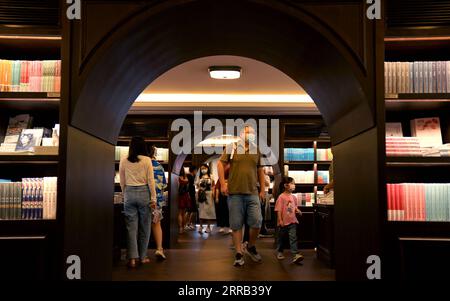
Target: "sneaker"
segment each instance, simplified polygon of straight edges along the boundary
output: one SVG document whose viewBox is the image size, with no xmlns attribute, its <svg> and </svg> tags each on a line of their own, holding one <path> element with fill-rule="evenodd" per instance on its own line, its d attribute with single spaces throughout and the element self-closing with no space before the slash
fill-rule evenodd
<svg viewBox="0 0 450 301">
<path fill-rule="evenodd" d="M 301 254 L 299 253 L 295 255 L 294 256 L 292 260 L 292 263 L 299 264 L 302 260 L 303 262 L 304 256 Z"/>
<path fill-rule="evenodd" d="M 219 233 L 224 233 L 224 228 L 220 228 L 219 231 Z"/>
<path fill-rule="evenodd" d="M 260 255 L 256 250 L 256 247 L 254 246 L 250 247 L 247 247 L 246 250 L 247 255 L 255 262 L 261 262 L 262 260 L 261 256 Z"/>
<path fill-rule="evenodd" d="M 202 234 L 203 232 L 203 227 L 201 226 L 199 226 L 198 231 L 198 233 Z"/>
<path fill-rule="evenodd" d="M 211 228 L 208 226 L 205 231 L 207 233 L 211 233 Z"/>
<path fill-rule="evenodd" d="M 239 253 L 236 253 L 235 257 L 234 266 L 239 267 L 244 265 L 244 263 L 245 263 L 243 254 Z"/>
<path fill-rule="evenodd" d="M 156 250 L 155 252 L 155 256 L 156 256 L 158 260 L 165 260 L 166 258 L 166 257 L 163 250 Z"/>
<path fill-rule="evenodd" d="M 277 258 L 278 260 L 282 260 L 285 259 L 285 255 L 284 257 L 283 253 L 279 252 L 277 254 Z"/>
<path fill-rule="evenodd" d="M 233 233 L 233 231 L 234 230 L 230 229 L 226 232 L 229 234 Z"/>
</svg>

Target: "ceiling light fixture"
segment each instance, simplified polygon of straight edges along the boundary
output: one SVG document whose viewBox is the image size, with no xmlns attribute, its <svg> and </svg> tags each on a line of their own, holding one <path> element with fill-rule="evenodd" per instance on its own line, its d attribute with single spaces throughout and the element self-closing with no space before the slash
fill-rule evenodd
<svg viewBox="0 0 450 301">
<path fill-rule="evenodd" d="M 210 77 L 214 79 L 239 79 L 241 75 L 241 67 L 237 66 L 210 66 L 209 69 Z"/>
</svg>

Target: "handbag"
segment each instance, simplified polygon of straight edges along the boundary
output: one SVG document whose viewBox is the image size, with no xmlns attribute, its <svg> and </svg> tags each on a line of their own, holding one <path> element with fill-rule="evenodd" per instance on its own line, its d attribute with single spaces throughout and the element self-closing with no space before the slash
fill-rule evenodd
<svg viewBox="0 0 450 301">
<path fill-rule="evenodd" d="M 207 199 L 206 192 L 203 190 L 199 190 L 198 193 L 198 202 L 201 203 L 207 203 Z"/>
</svg>

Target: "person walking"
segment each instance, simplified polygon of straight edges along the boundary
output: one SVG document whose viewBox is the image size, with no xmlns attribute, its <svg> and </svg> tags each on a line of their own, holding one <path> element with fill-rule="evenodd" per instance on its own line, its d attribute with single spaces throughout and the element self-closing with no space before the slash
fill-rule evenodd
<svg viewBox="0 0 450 301">
<path fill-rule="evenodd" d="M 147 251 L 151 232 L 151 211 L 156 208 L 156 193 L 153 166 L 151 160 L 148 156 L 144 139 L 141 137 L 132 137 L 130 144 L 128 157 L 122 159 L 119 166 L 120 182 L 121 189 L 124 195 L 124 211 L 127 230 L 127 247 L 128 267 L 133 268 L 139 263 L 144 264 L 150 261 L 147 255 Z"/>
<path fill-rule="evenodd" d="M 179 234 L 183 234 L 184 232 L 186 221 L 185 212 L 186 214 L 186 209 L 192 207 L 191 203 L 192 201 L 189 195 L 189 190 L 188 188 L 189 182 L 188 178 L 185 173 L 184 167 L 181 167 L 179 178 L 178 201 L 178 218 Z"/>
<path fill-rule="evenodd" d="M 166 256 L 163 249 L 163 234 L 161 225 L 161 221 L 163 218 L 163 207 L 166 206 L 164 195 L 164 191 L 167 187 L 167 183 L 163 167 L 156 158 L 157 156 L 157 148 L 153 145 L 150 152 L 154 174 L 157 205 L 153 212 L 152 225 L 152 232 L 155 240 L 156 246 L 155 256 L 161 260 L 165 260 Z"/>
<path fill-rule="evenodd" d="M 198 192 L 197 201 L 199 205 L 199 213 L 200 223 L 198 231 L 199 233 L 203 233 L 203 223 L 208 224 L 205 230 L 206 234 L 211 232 L 211 223 L 216 219 L 216 215 L 214 201 L 214 189 L 215 183 L 209 167 L 207 164 L 202 164 L 200 168 L 201 173 L 198 180 L 197 184 Z"/>
<path fill-rule="evenodd" d="M 196 195 L 195 180 L 197 173 L 197 167 L 193 165 L 189 167 L 189 174 L 187 175 L 189 182 L 189 193 L 191 200 L 191 206 L 186 211 L 186 230 L 191 231 L 191 230 L 195 230 L 195 226 L 197 219 L 198 213 L 198 209 L 196 199 Z"/>
<path fill-rule="evenodd" d="M 221 157 L 218 166 L 219 179 L 222 193 L 228 196 L 228 202 L 230 218 L 230 225 L 236 252 L 234 266 L 241 266 L 245 263 L 243 255 L 242 240 L 242 229 L 245 219 L 250 228 L 249 233 L 249 242 L 245 252 L 253 261 L 261 263 L 262 259 L 256 248 L 255 243 L 260 230 L 262 221 L 261 208 L 261 201 L 265 196 L 265 185 L 264 172 L 261 163 L 262 156 L 257 148 L 255 130 L 249 125 L 245 125 L 243 129 L 240 133 L 240 141 L 230 146 Z M 229 165 L 229 175 L 228 182 L 224 181 L 224 171 Z M 260 189 L 258 192 L 257 182 L 259 182 Z"/>
</svg>

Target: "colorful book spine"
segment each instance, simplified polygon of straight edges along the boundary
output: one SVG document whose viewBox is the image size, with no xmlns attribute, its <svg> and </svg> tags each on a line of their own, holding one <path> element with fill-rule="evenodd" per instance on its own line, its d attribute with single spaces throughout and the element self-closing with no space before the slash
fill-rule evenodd
<svg viewBox="0 0 450 301">
<path fill-rule="evenodd" d="M 426 183 L 427 184 L 417 183 L 403 183 L 399 184 L 387 184 L 387 190 L 388 220 L 393 221 L 442 221 L 446 222 L 450 221 L 450 184 Z"/>
</svg>

